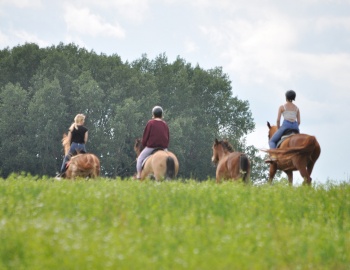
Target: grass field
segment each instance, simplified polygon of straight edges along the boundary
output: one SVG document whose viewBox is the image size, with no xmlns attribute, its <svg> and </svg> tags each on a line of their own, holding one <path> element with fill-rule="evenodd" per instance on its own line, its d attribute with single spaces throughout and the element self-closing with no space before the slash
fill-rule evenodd
<svg viewBox="0 0 350 270">
<path fill-rule="evenodd" d="M 194 181 L 154 182 L 138 182 L 133 180 L 109 179 L 65 181 L 15 174 L 0 181 L 0 269 L 212 269 L 350 269 L 350 184 L 290 187 L 283 181 L 272 185 L 250 186 L 231 182 L 218 185 L 211 181 L 199 183 Z"/>
</svg>

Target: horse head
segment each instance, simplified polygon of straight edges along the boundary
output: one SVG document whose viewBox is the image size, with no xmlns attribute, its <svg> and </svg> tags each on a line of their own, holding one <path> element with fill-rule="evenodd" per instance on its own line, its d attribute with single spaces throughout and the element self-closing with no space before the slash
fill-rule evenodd
<svg viewBox="0 0 350 270">
<path fill-rule="evenodd" d="M 143 149 L 144 148 L 142 144 L 142 140 L 141 138 L 137 138 L 135 141 L 134 146 L 134 150 L 137 156 L 138 157 Z"/>
<path fill-rule="evenodd" d="M 234 150 L 231 144 L 226 140 L 218 141 L 220 140 L 215 139 L 214 143 L 212 147 L 213 152 L 212 161 L 215 164 L 217 164 L 221 156 L 228 153 L 233 152 Z"/>
<path fill-rule="evenodd" d="M 211 159 L 214 164 L 217 164 L 219 160 L 219 150 L 218 150 L 220 143 L 216 138 L 213 144 L 212 149 L 213 154 Z"/>
<path fill-rule="evenodd" d="M 267 125 L 269 129 L 268 134 L 268 136 L 269 140 L 270 140 L 274 133 L 278 130 L 277 126 L 271 126 L 269 122 L 267 120 Z"/>
</svg>

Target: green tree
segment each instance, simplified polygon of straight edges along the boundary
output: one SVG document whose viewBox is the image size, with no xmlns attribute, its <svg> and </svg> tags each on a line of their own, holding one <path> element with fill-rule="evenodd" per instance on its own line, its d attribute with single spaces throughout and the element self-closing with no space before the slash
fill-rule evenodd
<svg viewBox="0 0 350 270">
<path fill-rule="evenodd" d="M 0 155 L 2 157 L 0 161 L 1 173 L 5 177 L 12 172 L 16 172 L 25 171 L 34 172 L 31 167 L 31 162 L 30 155 L 28 152 L 28 143 L 25 130 L 27 122 L 27 115 L 28 99 L 27 92 L 18 84 L 14 85 L 10 83 L 1 89 L 0 98 Z"/>
<path fill-rule="evenodd" d="M 39 46 L 33 43 L 26 43 L 25 45 L 17 46 L 10 51 L 7 49 L 3 50 L 0 54 L 0 88 L 8 83 L 19 84 L 26 91 L 30 86 L 30 81 L 40 64 L 42 59 L 46 57 L 45 51 L 40 49 Z"/>
<path fill-rule="evenodd" d="M 36 168 L 36 173 L 41 174 L 52 175 L 59 170 L 63 156 L 63 152 L 61 142 L 63 132 L 58 123 L 62 123 L 66 118 L 66 108 L 59 81 L 55 79 L 51 81 L 45 79 L 41 82 L 37 82 L 35 93 L 29 104 L 28 113 L 29 118 L 28 135 L 32 139 L 31 151 L 33 160 L 35 160 Z M 71 123 L 63 123 L 67 125 Z"/>
</svg>

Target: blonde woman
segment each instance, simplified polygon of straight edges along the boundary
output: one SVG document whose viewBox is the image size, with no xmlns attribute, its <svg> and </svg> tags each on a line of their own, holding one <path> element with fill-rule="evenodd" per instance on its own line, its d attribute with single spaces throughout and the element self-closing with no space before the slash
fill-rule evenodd
<svg viewBox="0 0 350 270">
<path fill-rule="evenodd" d="M 71 156 L 72 156 L 79 153 L 86 153 L 86 148 L 85 146 L 87 142 L 88 138 L 88 129 L 84 126 L 85 120 L 85 115 L 81 114 L 77 114 L 74 119 L 74 122 L 70 127 L 68 131 L 68 137 L 71 145 L 70 148 L 69 153 L 64 157 L 63 162 L 61 167 L 60 176 L 61 176 L 65 173 L 66 169 L 66 163 L 70 160 Z"/>
</svg>

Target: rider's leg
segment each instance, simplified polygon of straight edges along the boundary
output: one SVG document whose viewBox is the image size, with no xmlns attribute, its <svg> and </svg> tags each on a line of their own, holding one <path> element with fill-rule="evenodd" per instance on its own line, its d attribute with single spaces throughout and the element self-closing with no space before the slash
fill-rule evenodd
<svg viewBox="0 0 350 270">
<path fill-rule="evenodd" d="M 137 159 L 136 170 L 137 168 L 137 174 L 136 178 L 139 179 L 141 178 L 142 162 L 153 152 L 154 148 L 145 147 L 140 154 Z"/>
<path fill-rule="evenodd" d="M 67 155 L 65 155 L 65 156 L 62 163 L 60 173 L 62 175 L 64 174 L 67 168 L 67 166 L 66 166 L 68 161 L 69 161 L 72 156 L 76 154 L 76 147 L 75 143 L 72 143 L 72 144 Z"/>
</svg>

